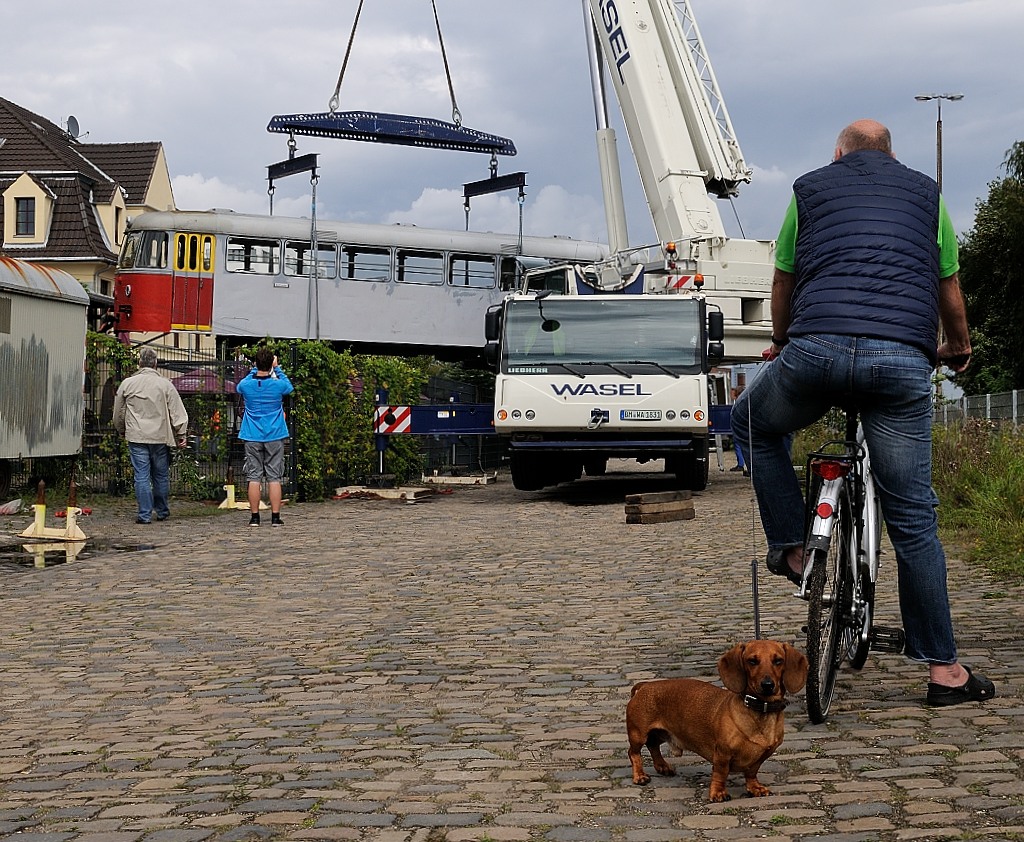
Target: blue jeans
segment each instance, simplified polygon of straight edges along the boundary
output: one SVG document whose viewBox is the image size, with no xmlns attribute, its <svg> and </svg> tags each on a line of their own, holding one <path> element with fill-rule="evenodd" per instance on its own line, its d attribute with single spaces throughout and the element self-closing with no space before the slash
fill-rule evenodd
<svg viewBox="0 0 1024 842">
<path fill-rule="evenodd" d="M 831 335 L 793 337 L 776 360 L 768 363 L 737 400 L 732 413 L 734 433 L 753 468 L 753 481 L 767 543 L 773 549 L 804 544 L 804 507 L 801 484 L 795 473 L 785 437 L 813 423 L 844 398 L 853 398 L 860 412 L 886 527 L 897 558 L 900 606 L 906 635 L 906 654 L 913 659 L 936 664 L 953 664 L 957 659 L 947 589 L 946 557 L 937 536 L 936 496 L 931 486 L 932 364 L 922 352 L 899 342 Z"/>
<path fill-rule="evenodd" d="M 135 490 L 138 506 L 138 520 L 149 522 L 154 511 L 158 519 L 165 519 L 169 514 L 169 479 L 170 447 L 165 444 L 141 444 L 128 442 L 128 446 L 135 479 Z"/>
</svg>

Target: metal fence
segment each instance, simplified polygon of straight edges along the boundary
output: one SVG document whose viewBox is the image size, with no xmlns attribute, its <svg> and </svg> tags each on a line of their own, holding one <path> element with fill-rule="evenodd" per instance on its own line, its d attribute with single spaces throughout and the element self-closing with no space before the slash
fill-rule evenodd
<svg viewBox="0 0 1024 842">
<path fill-rule="evenodd" d="M 1008 392 L 966 396 L 953 400 L 943 400 L 934 407 L 934 423 L 946 425 L 962 421 L 968 418 L 982 419 L 997 423 L 1011 423 L 1016 429 L 1024 419 L 1024 393 L 1020 389 Z"/>
</svg>

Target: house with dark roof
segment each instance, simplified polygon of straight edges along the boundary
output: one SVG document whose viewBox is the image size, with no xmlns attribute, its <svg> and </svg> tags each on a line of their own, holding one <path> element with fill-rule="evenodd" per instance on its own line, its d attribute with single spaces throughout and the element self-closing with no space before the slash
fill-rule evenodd
<svg viewBox="0 0 1024 842">
<path fill-rule="evenodd" d="M 0 254 L 62 269 L 81 281 L 92 293 L 104 296 L 112 295 L 115 266 L 128 219 L 145 211 L 174 209 L 174 196 L 161 142 L 116 143 L 83 143 L 56 124 L 6 99 L 0 98 Z"/>
</svg>

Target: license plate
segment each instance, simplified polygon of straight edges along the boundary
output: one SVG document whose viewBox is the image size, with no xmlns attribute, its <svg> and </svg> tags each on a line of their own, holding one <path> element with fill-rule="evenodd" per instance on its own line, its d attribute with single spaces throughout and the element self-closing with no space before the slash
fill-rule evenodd
<svg viewBox="0 0 1024 842">
<path fill-rule="evenodd" d="M 661 410 L 630 410 L 624 409 L 620 411 L 620 420 L 627 421 L 654 421 L 661 420 L 662 414 Z"/>
</svg>

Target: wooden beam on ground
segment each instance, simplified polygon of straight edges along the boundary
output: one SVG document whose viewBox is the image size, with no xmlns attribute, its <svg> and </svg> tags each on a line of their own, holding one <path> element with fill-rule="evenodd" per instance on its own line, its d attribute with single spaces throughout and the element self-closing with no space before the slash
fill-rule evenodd
<svg viewBox="0 0 1024 842">
<path fill-rule="evenodd" d="M 632 494 L 626 496 L 625 513 L 627 524 L 658 523 L 694 519 L 696 514 L 690 490 L 677 491 L 646 494 Z"/>
</svg>

